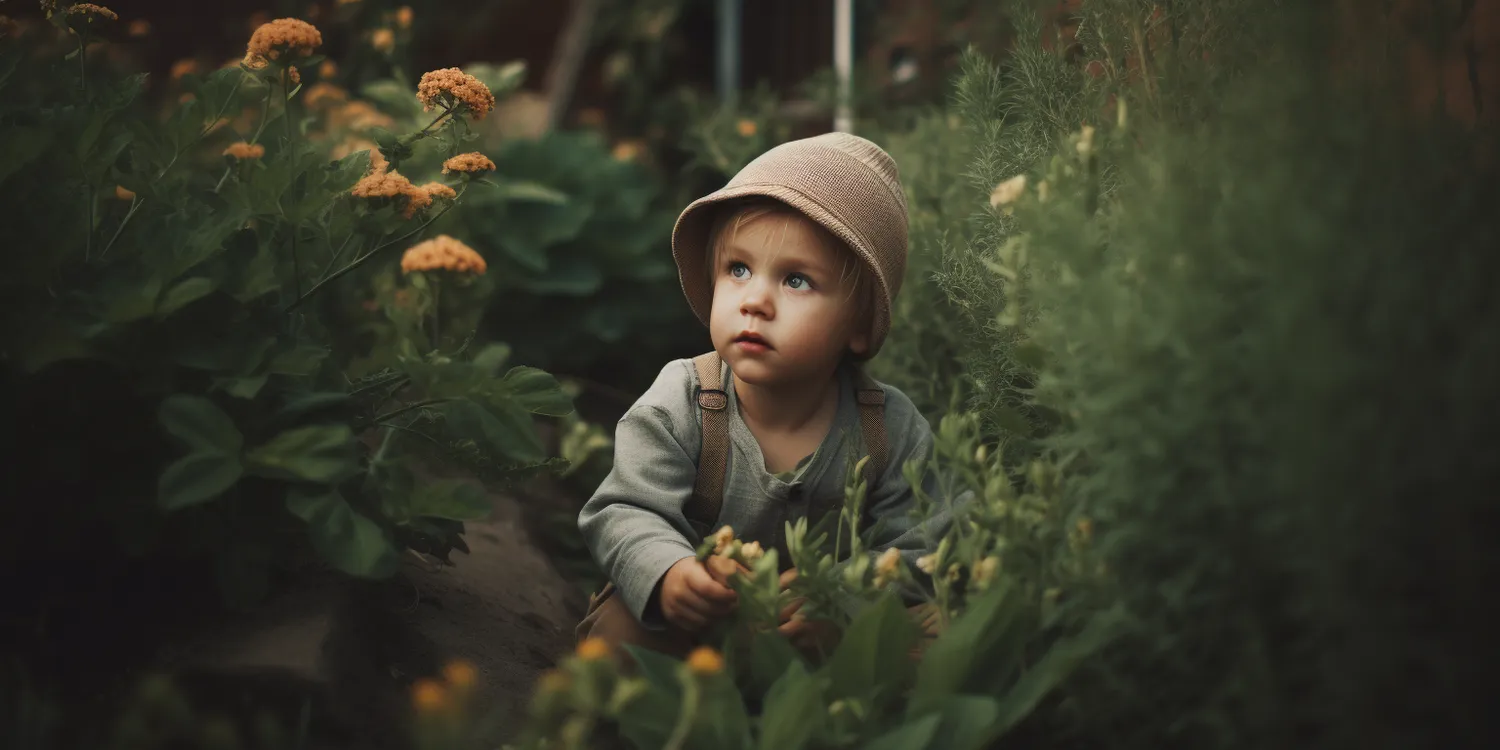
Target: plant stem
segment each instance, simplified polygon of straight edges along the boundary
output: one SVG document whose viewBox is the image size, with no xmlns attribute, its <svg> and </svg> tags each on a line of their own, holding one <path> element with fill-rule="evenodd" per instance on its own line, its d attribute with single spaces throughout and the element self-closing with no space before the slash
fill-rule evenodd
<svg viewBox="0 0 1500 750">
<path fill-rule="evenodd" d="M 291 113 L 291 93 L 289 68 L 283 68 L 282 73 L 282 79 L 284 98 L 283 117 L 286 122 L 286 127 L 287 141 L 289 145 L 294 137 Z M 295 261 L 295 233 L 294 235 L 294 263 Z"/>
<path fill-rule="evenodd" d="M 374 422 L 382 423 L 400 415 L 417 409 L 448 402 L 454 400 L 450 398 L 438 398 L 436 399 L 428 399 L 404 406 L 376 417 Z"/>
<path fill-rule="evenodd" d="M 302 283 L 300 268 L 300 261 L 298 249 L 298 226 L 294 223 L 291 227 L 291 252 L 294 269 L 294 288 L 296 295 L 300 297 L 302 289 Z"/>
<path fill-rule="evenodd" d="M 352 231 L 345 239 L 331 257 L 328 263 L 319 276 L 326 276 L 341 257 L 349 245 L 354 235 Z"/>
<path fill-rule="evenodd" d="M 419 234 L 449 210 L 456 204 L 455 200 L 425 222 L 420 226 L 397 238 L 384 243 L 363 255 L 358 257 L 336 272 L 320 281 L 301 295 L 287 307 L 286 312 L 290 312 L 298 307 L 314 294 L 328 284 L 357 269 L 383 250 L 389 247 Z"/>
<path fill-rule="evenodd" d="M 86 211 L 87 221 L 85 229 L 86 245 L 85 256 L 85 260 L 91 259 L 92 255 L 92 235 L 94 227 L 94 205 L 96 201 L 95 188 L 89 184 L 86 194 Z"/>
<path fill-rule="evenodd" d="M 395 384 L 409 378 L 405 374 L 399 373 L 393 373 L 391 377 L 374 382 L 361 387 L 349 393 L 349 397 L 353 398 L 364 395 L 366 393 Z"/>
<path fill-rule="evenodd" d="M 440 316 L 441 318 L 440 293 L 441 281 L 436 275 L 432 275 L 433 304 L 433 335 L 431 345 L 433 349 L 437 349 L 441 346 L 440 337 Z"/>
<path fill-rule="evenodd" d="M 218 193 L 231 171 L 232 167 L 226 167 L 224 171 L 213 190 L 214 195 Z"/>
<path fill-rule="evenodd" d="M 681 750 L 688 736 L 697 713 L 699 701 L 699 687 L 696 679 L 690 679 L 685 682 L 681 708 L 672 732 L 667 741 L 663 746 L 663 750 Z"/>
<path fill-rule="evenodd" d="M 105 246 L 98 257 L 99 261 L 105 257 L 128 223 L 137 211 L 142 201 L 138 197 L 132 199 L 132 203 L 126 215 Z"/>
<path fill-rule="evenodd" d="M 271 87 L 267 84 L 267 91 L 263 103 L 261 120 L 255 133 L 248 143 L 253 144 L 257 143 L 269 119 L 269 103 L 271 99 L 272 91 Z"/>
<path fill-rule="evenodd" d="M 87 99 L 88 93 L 86 74 L 85 38 L 83 34 L 78 34 L 78 52 L 80 75 L 80 86 L 85 100 Z"/>
</svg>

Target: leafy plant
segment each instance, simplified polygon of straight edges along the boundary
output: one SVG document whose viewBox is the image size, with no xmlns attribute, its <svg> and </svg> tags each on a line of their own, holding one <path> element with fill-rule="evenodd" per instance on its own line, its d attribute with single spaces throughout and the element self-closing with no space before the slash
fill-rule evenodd
<svg viewBox="0 0 1500 750">
<path fill-rule="evenodd" d="M 78 68 L 25 40 L 6 42 L 0 66 L 0 138 L 9 145 L 0 164 L 0 184 L 13 251 L 3 285 L 9 300 L 3 347 L 10 410 L 45 434 L 20 468 L 16 488 L 33 493 L 65 480 L 61 472 L 99 473 L 100 494 L 72 498 L 71 524 L 89 525 L 102 501 L 113 507 L 98 516 L 137 550 L 171 542 L 214 555 L 232 600 L 253 601 L 289 549 L 311 548 L 333 567 L 358 577 L 388 575 L 405 549 L 445 559 L 462 545 L 463 522 L 489 514 L 484 490 L 465 480 L 426 481 L 439 458 L 501 481 L 552 466 L 532 423 L 533 415 L 566 415 L 572 406 L 551 375 L 530 367 L 508 367 L 504 345 L 441 346 L 441 340 L 400 351 L 378 368 L 349 369 L 360 348 L 341 327 L 346 311 L 332 290 L 348 294 L 467 195 L 485 188 L 474 171 L 455 171 L 452 184 L 416 187 L 394 169 L 425 146 L 456 152 L 468 125 L 493 100 L 447 93 L 466 83 L 452 76 L 422 94 L 441 111 L 425 128 L 386 143 L 383 166 L 362 150 L 331 162 L 305 136 L 299 72 L 319 66 L 319 32 L 303 22 L 283 18 L 255 32 L 244 64 L 185 80 L 192 93 L 160 122 L 140 102 L 145 76 L 115 79 L 80 61 Z M 116 413 L 129 415 L 89 441 L 132 448 L 138 460 L 69 466 L 53 452 L 91 430 L 92 414 L 76 410 L 33 412 L 28 405 L 55 402 L 60 391 L 102 389 L 111 391 Z M 249 106 L 256 111 L 253 129 L 242 141 L 220 118 Z M 58 13 L 52 19 L 61 34 L 78 15 Z"/>
</svg>

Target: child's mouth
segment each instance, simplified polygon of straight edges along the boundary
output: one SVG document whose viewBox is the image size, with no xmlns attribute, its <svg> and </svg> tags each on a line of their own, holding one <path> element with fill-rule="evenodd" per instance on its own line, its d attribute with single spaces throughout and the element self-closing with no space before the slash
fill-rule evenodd
<svg viewBox="0 0 1500 750">
<path fill-rule="evenodd" d="M 767 351 L 772 349 L 769 343 L 762 337 L 758 334 L 750 332 L 743 332 L 735 337 L 731 342 L 742 350 L 753 353 L 757 353 Z"/>
</svg>

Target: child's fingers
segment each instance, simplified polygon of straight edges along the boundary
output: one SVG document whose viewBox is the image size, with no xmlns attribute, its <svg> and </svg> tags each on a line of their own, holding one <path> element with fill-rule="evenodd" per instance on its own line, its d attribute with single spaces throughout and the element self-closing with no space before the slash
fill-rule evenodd
<svg viewBox="0 0 1500 750">
<path fill-rule="evenodd" d="M 794 615 L 778 626 L 778 632 L 785 637 L 792 639 L 797 638 L 808 632 L 811 627 L 810 621 L 799 616 Z"/>
<path fill-rule="evenodd" d="M 664 607 L 664 614 L 671 623 L 685 630 L 694 631 L 701 629 L 707 623 L 708 619 L 706 615 L 696 609 L 688 598 L 683 598 L 673 603 L 670 608 Z"/>
<path fill-rule="evenodd" d="M 791 582 L 797 578 L 797 574 L 798 572 L 796 568 L 791 568 L 780 575 L 780 586 L 783 588 L 787 587 Z"/>
<path fill-rule="evenodd" d="M 791 601 L 780 611 L 779 618 L 783 623 L 788 621 L 793 615 L 799 611 L 806 602 L 806 598 L 798 598 Z"/>
<path fill-rule="evenodd" d="M 701 598 L 711 603 L 718 604 L 731 604 L 737 601 L 737 595 L 734 591 L 715 580 L 705 569 L 701 569 L 698 573 L 688 576 L 686 580 L 689 590 Z"/>
</svg>

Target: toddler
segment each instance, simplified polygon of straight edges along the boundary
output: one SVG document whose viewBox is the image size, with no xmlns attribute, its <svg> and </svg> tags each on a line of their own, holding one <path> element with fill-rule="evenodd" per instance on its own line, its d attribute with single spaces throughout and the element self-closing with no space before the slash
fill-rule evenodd
<svg viewBox="0 0 1500 750">
<path fill-rule="evenodd" d="M 746 166 L 725 187 L 690 204 L 678 218 L 671 241 L 682 287 L 692 310 L 709 329 L 714 351 L 696 358 L 671 362 L 616 426 L 614 468 L 582 510 L 579 523 L 590 550 L 612 582 L 594 596 L 577 636 L 601 638 L 614 648 L 628 643 L 681 657 L 706 627 L 732 613 L 737 600 L 723 569 L 697 561 L 694 547 L 707 535 L 727 524 L 741 540 L 758 542 L 786 562 L 784 522 L 806 516 L 812 524 L 841 505 L 849 458 L 868 455 L 868 521 L 885 521 L 873 551 L 897 548 L 910 565 L 947 518 L 946 513 L 916 525 L 908 515 L 914 496 L 901 471 L 906 461 L 930 455 L 931 428 L 904 394 L 865 375 L 860 364 L 877 354 L 890 326 L 891 304 L 901 285 L 907 257 L 907 206 L 895 163 L 877 144 L 851 134 L 832 133 L 778 145 Z M 780 630 L 801 646 L 817 632 L 814 625 L 788 610 Z M 790 568 L 781 575 L 784 586 L 796 573 Z"/>
</svg>

